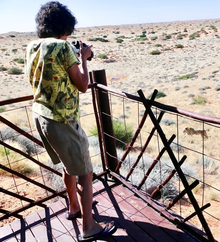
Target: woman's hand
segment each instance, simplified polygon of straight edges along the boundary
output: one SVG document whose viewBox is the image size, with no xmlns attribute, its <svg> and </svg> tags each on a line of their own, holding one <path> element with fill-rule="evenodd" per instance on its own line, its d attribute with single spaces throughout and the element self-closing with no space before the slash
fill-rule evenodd
<svg viewBox="0 0 220 242">
<path fill-rule="evenodd" d="M 82 41 L 79 41 L 80 45 L 80 49 L 81 55 L 82 60 L 87 60 L 91 55 L 91 48 L 94 46 L 91 45 L 87 46 L 83 46 L 83 45 Z"/>
</svg>

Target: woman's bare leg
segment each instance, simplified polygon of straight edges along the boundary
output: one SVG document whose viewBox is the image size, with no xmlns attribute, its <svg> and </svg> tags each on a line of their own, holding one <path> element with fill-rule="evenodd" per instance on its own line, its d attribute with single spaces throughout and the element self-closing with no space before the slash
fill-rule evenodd
<svg viewBox="0 0 220 242">
<path fill-rule="evenodd" d="M 69 212 L 70 214 L 74 214 L 80 210 L 80 206 L 78 200 L 77 191 L 76 180 L 76 176 L 68 175 L 64 170 L 63 176 L 63 180 L 66 187 L 67 192 L 69 200 Z"/>
<path fill-rule="evenodd" d="M 88 236 L 92 235 L 101 231 L 102 229 L 101 225 L 100 225 L 94 221 L 92 214 L 92 205 L 93 197 L 92 182 L 93 172 L 91 172 L 86 175 L 82 176 L 79 176 L 78 187 L 78 194 L 81 211 L 83 220 L 82 223 L 82 236 Z"/>
</svg>

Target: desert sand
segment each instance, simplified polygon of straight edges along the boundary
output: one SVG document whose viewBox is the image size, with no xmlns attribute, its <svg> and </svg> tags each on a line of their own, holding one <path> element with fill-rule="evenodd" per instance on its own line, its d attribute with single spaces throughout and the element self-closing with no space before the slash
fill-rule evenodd
<svg viewBox="0 0 220 242">
<path fill-rule="evenodd" d="M 132 25 L 110 26 L 83 28 L 78 28 L 73 35 L 68 38 L 68 41 L 81 40 L 85 43 L 93 45 L 94 58 L 88 64 L 89 71 L 100 69 L 105 69 L 109 86 L 116 88 L 128 93 L 137 94 L 137 90 L 142 89 L 146 95 L 151 94 L 154 89 L 163 92 L 167 95 L 163 100 L 164 103 L 174 106 L 180 106 L 185 109 L 197 112 L 203 112 L 208 108 L 212 116 L 219 116 L 218 107 L 220 99 L 220 65 L 218 61 L 219 57 L 220 43 L 219 37 L 220 31 L 220 20 L 205 20 L 203 21 L 171 22 L 163 23 L 155 23 Z M 23 70 L 24 66 L 14 61 L 15 58 L 24 58 L 24 54 L 26 46 L 30 41 L 37 38 L 35 33 L 23 33 L 12 32 L 0 35 L 0 66 L 8 68 L 15 67 L 19 68 Z M 10 75 L 5 71 L 0 71 L 0 81 L 1 85 L 0 100 L 4 100 L 8 99 L 32 94 L 32 90 L 25 74 L 15 75 Z M 206 105 L 202 106 L 200 111 L 192 105 L 192 96 L 197 96 L 199 95 L 204 96 L 207 100 Z M 194 74 L 194 77 L 180 80 L 178 78 L 190 74 Z M 149 53 L 156 50 L 160 51 L 160 55 L 152 55 Z M 101 54 L 106 54 L 107 60 L 97 57 Z M 101 42 L 99 39 L 107 40 L 109 42 Z M 139 38 L 145 33 L 146 38 Z M 124 41 L 118 44 L 117 39 Z M 198 37 L 191 39 L 193 35 Z"/>
</svg>

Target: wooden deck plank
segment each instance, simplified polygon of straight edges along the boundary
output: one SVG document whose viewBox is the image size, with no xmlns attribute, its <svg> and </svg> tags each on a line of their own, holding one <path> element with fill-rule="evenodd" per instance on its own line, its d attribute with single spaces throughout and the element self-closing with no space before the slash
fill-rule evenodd
<svg viewBox="0 0 220 242">
<path fill-rule="evenodd" d="M 15 221 L 11 223 L 11 226 L 15 234 L 15 238 L 19 241 L 25 241 L 36 242 L 36 239 L 33 233 L 26 223 L 25 222 L 24 220 L 15 220 Z"/>
<path fill-rule="evenodd" d="M 99 242 L 107 241 L 108 242 L 136 242 L 134 241 L 143 242 L 150 241 L 167 242 L 173 242 L 177 241 L 186 242 L 193 242 L 197 241 L 190 236 L 179 229 L 172 223 L 162 216 L 145 202 L 141 199 L 134 195 L 132 191 L 124 186 L 113 181 L 109 181 L 103 183 L 99 181 L 93 184 L 94 198 L 98 203 L 93 208 L 93 216 L 98 222 L 114 220 L 118 229 L 113 235 L 97 240 Z M 4 227 L 0 228 L 1 241 L 6 242 L 25 241 L 30 242 L 35 241 L 46 242 L 76 242 L 81 229 L 82 219 L 70 221 L 65 218 L 65 212 L 67 211 L 68 203 L 66 199 L 59 199 L 58 201 L 51 204 L 48 208 L 40 210 L 33 214 L 28 215 L 23 223 L 19 220 L 14 221 L 13 223 Z"/>
<path fill-rule="evenodd" d="M 97 198 L 95 199 L 100 201 L 97 207 L 100 215 L 106 214 L 108 218 L 109 217 L 113 219 L 119 227 L 119 232 L 123 231 L 123 236 L 120 234 L 118 236 L 117 232 L 112 236 L 117 240 L 121 240 L 122 241 L 119 237 L 123 238 L 123 241 L 126 241 L 129 237 L 129 240 L 134 241 L 154 241 L 153 239 L 149 237 L 146 233 L 133 223 L 134 222 L 129 219 L 129 216 L 137 211 L 135 208 L 126 203 L 126 201 L 123 199 L 125 199 L 132 196 L 132 192 L 124 190 L 124 187 L 117 189 L 117 191 L 121 196 L 120 203 L 116 202 L 115 196 L 119 196 L 118 195 L 115 191 L 115 193 L 110 192 L 113 190 L 102 192 L 98 197 L 94 197 Z M 107 210 L 106 207 L 102 205 L 107 203 L 111 204 L 114 203 L 115 206 L 108 206 Z M 124 214 L 125 211 L 128 215 L 128 216 Z M 120 210 L 120 206 L 124 208 Z M 126 204 L 124 207 L 123 205 L 125 202 Z"/>
<path fill-rule="evenodd" d="M 0 241 L 15 242 L 17 242 L 17 240 L 14 235 L 13 230 L 12 232 L 11 225 L 9 224 L 5 226 L 0 228 Z"/>
<path fill-rule="evenodd" d="M 113 234 L 114 235 L 108 236 L 99 241 L 106 241 L 111 242 L 115 241 L 120 242 L 126 241 L 130 242 L 134 242 L 135 240 L 129 236 L 124 228 L 120 226 L 115 218 L 111 217 L 108 213 L 107 215 L 106 210 L 101 209 L 103 208 L 102 204 L 98 204 L 95 208 L 94 210 L 94 214 L 93 215 L 97 222 L 107 221 L 111 221 L 114 220 L 117 227 L 117 231 Z M 101 194 L 100 196 L 102 196 Z"/>
</svg>

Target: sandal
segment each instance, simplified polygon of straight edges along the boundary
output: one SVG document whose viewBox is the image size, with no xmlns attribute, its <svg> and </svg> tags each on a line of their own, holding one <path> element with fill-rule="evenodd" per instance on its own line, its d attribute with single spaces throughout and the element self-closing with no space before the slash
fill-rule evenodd
<svg viewBox="0 0 220 242">
<path fill-rule="evenodd" d="M 104 222 L 105 225 L 103 229 L 98 233 L 88 236 L 85 237 L 81 236 L 81 234 L 78 235 L 78 241 L 80 242 L 84 242 L 84 241 L 86 242 L 95 241 L 100 238 L 105 236 L 110 235 L 116 232 L 117 229 L 114 223 L 114 221 L 110 221 L 112 222 Z"/>
<path fill-rule="evenodd" d="M 77 218 L 81 218 L 82 216 L 80 209 L 79 211 L 74 214 L 70 214 L 70 212 L 69 211 L 65 213 L 65 218 L 68 220 L 75 220 Z M 93 208 L 98 202 L 97 201 L 93 201 L 92 206 Z"/>
</svg>

